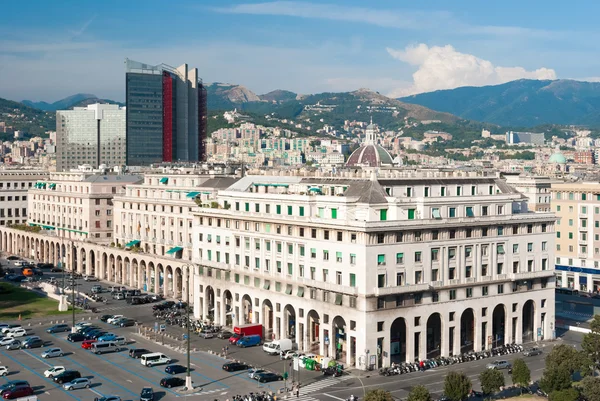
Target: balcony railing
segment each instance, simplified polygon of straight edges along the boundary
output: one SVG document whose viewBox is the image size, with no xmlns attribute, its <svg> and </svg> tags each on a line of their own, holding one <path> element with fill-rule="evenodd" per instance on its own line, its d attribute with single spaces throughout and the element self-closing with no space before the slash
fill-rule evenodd
<svg viewBox="0 0 600 401">
<path fill-rule="evenodd" d="M 381 288 L 377 287 L 373 289 L 374 295 L 379 296 L 383 296 L 397 294 L 411 293 L 418 292 L 422 292 L 431 290 L 431 285 L 427 283 L 417 284 L 400 286 L 390 287 L 383 287 Z"/>
<path fill-rule="evenodd" d="M 537 278 L 550 277 L 554 275 L 554 272 L 551 270 L 544 270 L 540 271 L 526 272 L 514 273 L 510 275 L 510 280 L 516 281 L 521 280 L 525 280 Z"/>
</svg>

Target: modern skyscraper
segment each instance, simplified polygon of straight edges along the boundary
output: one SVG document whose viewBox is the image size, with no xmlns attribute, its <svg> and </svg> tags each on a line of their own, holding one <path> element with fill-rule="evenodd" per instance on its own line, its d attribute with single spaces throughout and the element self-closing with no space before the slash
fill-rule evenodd
<svg viewBox="0 0 600 401">
<path fill-rule="evenodd" d="M 126 115 L 125 108 L 115 104 L 97 104 L 81 107 L 76 107 L 72 110 L 63 110 L 57 111 L 56 125 L 57 137 L 56 155 L 57 171 L 65 171 L 86 164 L 90 165 L 96 168 L 102 164 L 112 167 L 125 164 Z"/>
<path fill-rule="evenodd" d="M 198 75 L 197 68 L 188 69 L 187 63 L 175 68 L 162 64 L 154 66 L 126 59 L 127 149 L 127 165 L 147 165 L 155 163 L 182 161 L 205 161 L 205 146 L 207 115 L 207 102 L 206 89 Z"/>
</svg>

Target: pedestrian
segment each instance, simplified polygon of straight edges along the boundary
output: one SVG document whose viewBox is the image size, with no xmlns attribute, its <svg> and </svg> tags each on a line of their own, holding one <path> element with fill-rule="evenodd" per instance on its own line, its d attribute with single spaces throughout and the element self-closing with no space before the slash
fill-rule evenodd
<svg viewBox="0 0 600 401">
<path fill-rule="evenodd" d="M 420 369 L 421 371 L 425 371 L 425 366 L 424 361 L 421 360 L 420 363 Z"/>
</svg>

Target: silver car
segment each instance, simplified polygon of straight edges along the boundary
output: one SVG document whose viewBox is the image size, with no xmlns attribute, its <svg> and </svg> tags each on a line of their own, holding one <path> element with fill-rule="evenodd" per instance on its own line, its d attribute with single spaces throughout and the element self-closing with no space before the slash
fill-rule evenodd
<svg viewBox="0 0 600 401">
<path fill-rule="evenodd" d="M 20 349 L 22 345 L 21 341 L 14 339 L 14 340 L 6 345 L 6 349 L 9 350 L 16 350 Z"/>
<path fill-rule="evenodd" d="M 77 378 L 79 379 L 75 379 L 70 382 L 63 384 L 63 388 L 68 391 L 76 389 L 89 388 L 91 385 L 91 380 L 86 378 Z"/>
<path fill-rule="evenodd" d="M 523 355 L 527 357 L 532 356 L 540 355 L 542 354 L 542 350 L 536 347 L 535 347 L 528 349 L 523 352 Z"/>
<path fill-rule="evenodd" d="M 489 369 L 509 369 L 511 368 L 511 364 L 507 361 L 503 360 L 497 360 L 490 363 L 488 363 L 486 367 Z"/>
<path fill-rule="evenodd" d="M 41 356 L 43 358 L 63 357 L 63 351 L 59 348 L 50 348 L 42 353 Z"/>
</svg>

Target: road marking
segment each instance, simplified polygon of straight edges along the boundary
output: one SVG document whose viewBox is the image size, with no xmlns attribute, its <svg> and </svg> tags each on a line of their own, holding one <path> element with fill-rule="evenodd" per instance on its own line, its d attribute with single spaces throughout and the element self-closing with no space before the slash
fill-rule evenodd
<svg viewBox="0 0 600 401">
<path fill-rule="evenodd" d="M 128 379 L 125 380 L 129 382 L 132 383 L 132 381 Z"/>
<path fill-rule="evenodd" d="M 25 350 L 20 350 L 22 351 L 26 354 L 38 361 L 49 367 L 50 367 L 54 366 L 44 361 L 43 359 L 39 359 L 34 355 Z"/>
<path fill-rule="evenodd" d="M 228 392 L 224 392 L 220 393 L 220 395 L 226 395 L 227 393 Z"/>
<path fill-rule="evenodd" d="M 105 396 L 104 395 L 93 389 L 89 388 L 87 389 L 92 392 L 101 397 Z"/>
<path fill-rule="evenodd" d="M 45 393 L 46 395 L 50 395 L 50 393 L 46 391 Z"/>
<path fill-rule="evenodd" d="M 337 400 L 341 401 L 345 401 L 344 399 L 336 396 L 331 395 L 326 393 L 321 393 L 324 395 Z"/>
</svg>

